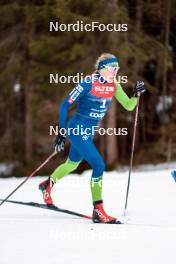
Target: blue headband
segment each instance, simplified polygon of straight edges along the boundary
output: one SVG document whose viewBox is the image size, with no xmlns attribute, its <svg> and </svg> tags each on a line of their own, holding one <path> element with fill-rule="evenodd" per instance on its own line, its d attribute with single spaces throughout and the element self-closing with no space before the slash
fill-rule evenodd
<svg viewBox="0 0 176 264">
<path fill-rule="evenodd" d="M 110 59 L 106 59 L 102 61 L 98 64 L 98 69 L 102 68 L 103 66 L 109 64 L 113 63 L 117 63 L 118 61 L 118 59 L 116 58 L 108 58 Z"/>
</svg>

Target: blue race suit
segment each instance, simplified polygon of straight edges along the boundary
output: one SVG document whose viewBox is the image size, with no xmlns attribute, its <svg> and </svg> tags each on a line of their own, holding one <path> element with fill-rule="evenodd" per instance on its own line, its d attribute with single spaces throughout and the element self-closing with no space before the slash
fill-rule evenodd
<svg viewBox="0 0 176 264">
<path fill-rule="evenodd" d="M 109 83 L 97 72 L 96 75 L 88 77 L 76 86 L 69 94 L 63 102 L 60 108 L 60 114 L 59 123 L 60 127 L 65 128 L 75 128 L 78 126 L 84 129 L 92 129 L 92 127 L 98 126 L 100 121 L 104 116 L 110 105 L 111 101 L 116 89 L 115 83 Z M 92 177 L 98 177 L 102 176 L 105 166 L 103 159 L 96 147 L 93 141 L 93 135 L 88 136 L 85 134 L 74 135 L 74 133 L 70 133 L 68 136 L 69 140 L 71 143 L 69 154 L 69 160 L 75 162 L 79 162 L 83 159 L 87 161 L 92 168 L 93 172 Z M 78 103 L 77 111 L 67 124 L 67 115 L 69 107 L 76 103 Z"/>
</svg>

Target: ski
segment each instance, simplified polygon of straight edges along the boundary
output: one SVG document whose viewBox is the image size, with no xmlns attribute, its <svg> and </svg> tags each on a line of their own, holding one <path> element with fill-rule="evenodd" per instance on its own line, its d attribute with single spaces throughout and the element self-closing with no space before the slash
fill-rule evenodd
<svg viewBox="0 0 176 264">
<path fill-rule="evenodd" d="M 77 212 L 65 209 L 60 208 L 54 205 L 48 205 L 40 203 L 34 202 L 25 202 L 13 200 L 7 200 L 4 202 L 11 203 L 21 205 L 34 207 L 44 209 L 46 209 L 58 212 L 67 214 L 76 216 L 86 219 L 92 220 L 92 217 L 87 215 L 82 214 Z M 124 224 L 119 221 L 115 222 L 117 223 L 106 223 L 109 224 Z M 0 199 L 1 202 L 4 199 Z"/>
<path fill-rule="evenodd" d="M 35 202 L 25 202 L 13 200 L 6 200 L 6 202 L 11 203 L 17 204 L 20 205 L 24 205 L 34 207 L 40 208 L 42 209 L 46 209 L 58 212 L 67 214 L 76 216 L 87 219 L 93 219 L 91 218 L 93 217 L 89 216 L 79 213 L 69 210 L 65 209 L 62 209 L 54 205 L 48 205 Z M 4 199 L 0 199 L 1 202 Z"/>
</svg>

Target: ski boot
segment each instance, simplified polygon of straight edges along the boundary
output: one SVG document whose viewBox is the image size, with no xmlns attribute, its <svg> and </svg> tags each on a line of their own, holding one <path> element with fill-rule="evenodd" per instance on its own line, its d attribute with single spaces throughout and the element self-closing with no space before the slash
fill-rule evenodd
<svg viewBox="0 0 176 264">
<path fill-rule="evenodd" d="M 92 219 L 94 223 L 98 223 L 115 224 L 123 224 L 119 221 L 114 217 L 112 217 L 106 214 L 106 212 L 104 210 L 103 205 L 103 201 L 98 201 L 94 203 L 94 207 L 93 212 Z"/>
<path fill-rule="evenodd" d="M 39 190 L 42 192 L 44 201 L 47 205 L 53 205 L 53 201 L 51 195 L 51 190 L 54 184 L 54 183 L 50 178 L 50 176 L 48 179 L 44 181 L 39 184 Z"/>
</svg>

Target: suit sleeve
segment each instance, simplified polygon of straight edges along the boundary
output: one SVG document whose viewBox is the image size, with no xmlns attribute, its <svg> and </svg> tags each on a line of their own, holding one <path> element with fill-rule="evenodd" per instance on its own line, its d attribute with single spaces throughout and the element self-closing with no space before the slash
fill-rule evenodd
<svg viewBox="0 0 176 264">
<path fill-rule="evenodd" d="M 89 82 L 87 82 L 84 80 L 75 87 L 74 88 L 64 100 L 61 104 L 59 108 L 59 126 L 62 128 L 66 128 L 66 125 L 68 113 L 69 108 L 79 101 L 83 96 L 91 90 L 92 85 L 91 81 Z"/>
<path fill-rule="evenodd" d="M 118 102 L 128 111 L 133 111 L 135 107 L 137 104 L 137 98 L 135 97 L 131 97 L 130 99 L 124 91 L 121 85 L 120 84 L 116 84 L 116 90 L 114 95 Z"/>
</svg>

